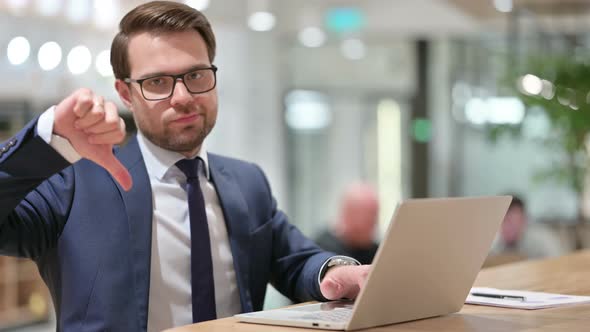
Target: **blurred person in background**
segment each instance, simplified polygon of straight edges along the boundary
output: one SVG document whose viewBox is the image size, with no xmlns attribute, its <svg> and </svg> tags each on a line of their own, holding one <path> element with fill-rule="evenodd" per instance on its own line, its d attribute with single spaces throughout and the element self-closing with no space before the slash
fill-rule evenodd
<svg viewBox="0 0 590 332">
<path fill-rule="evenodd" d="M 533 225 L 529 224 L 525 203 L 522 198 L 512 194 L 513 199 L 506 214 L 499 231 L 495 239 L 490 252 L 490 256 L 511 255 L 525 259 L 531 259 L 555 256 L 561 255 L 565 252 L 557 236 L 550 231 L 546 226 L 538 224 Z"/>
<path fill-rule="evenodd" d="M 352 257 L 356 259 L 362 264 L 371 264 L 377 250 L 378 246 L 375 239 L 378 223 L 379 204 L 377 194 L 374 188 L 370 185 L 363 183 L 356 183 L 347 188 L 342 197 L 337 217 L 331 228 L 324 230 L 316 239 L 316 243 L 325 250 Z"/>
<path fill-rule="evenodd" d="M 203 143 L 215 125 L 218 109 L 216 84 L 215 37 L 206 16 L 191 7 L 177 2 L 155 1 L 138 6 L 123 17 L 111 48 L 111 63 L 116 77 L 115 87 L 123 104 L 132 112 L 139 131 L 124 148 L 113 148 L 125 138 L 125 127 L 115 105 L 88 89 L 77 90 L 35 119 L 2 146 L 0 153 L 0 254 L 34 259 L 55 303 L 58 331 L 159 331 L 168 328 L 262 309 L 268 282 L 294 301 L 356 298 L 371 266 L 361 266 L 353 259 L 323 251 L 296 228 L 278 208 L 263 171 L 255 164 L 209 153 Z"/>
</svg>

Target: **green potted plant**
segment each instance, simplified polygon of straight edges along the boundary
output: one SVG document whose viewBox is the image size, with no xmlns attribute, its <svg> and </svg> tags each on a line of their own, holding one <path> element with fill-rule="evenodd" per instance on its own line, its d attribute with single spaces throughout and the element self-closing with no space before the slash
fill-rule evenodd
<svg viewBox="0 0 590 332">
<path fill-rule="evenodd" d="M 550 124 L 550 134 L 542 139 L 544 145 L 555 148 L 557 152 L 562 153 L 566 157 L 554 162 L 549 168 L 541 169 L 534 175 L 534 179 L 539 182 L 556 180 L 567 185 L 579 196 L 578 222 L 583 222 L 585 218 L 582 209 L 581 199 L 583 195 L 590 160 L 588 157 L 590 133 L 590 63 L 565 56 L 555 56 L 553 57 L 537 57 L 529 58 L 518 74 L 507 75 L 507 79 L 503 82 L 523 103 L 527 112 L 534 110 L 543 112 Z M 493 141 L 501 135 L 508 133 L 512 135 L 521 135 L 523 127 L 523 123 L 515 125 L 489 125 L 488 133 Z"/>
</svg>

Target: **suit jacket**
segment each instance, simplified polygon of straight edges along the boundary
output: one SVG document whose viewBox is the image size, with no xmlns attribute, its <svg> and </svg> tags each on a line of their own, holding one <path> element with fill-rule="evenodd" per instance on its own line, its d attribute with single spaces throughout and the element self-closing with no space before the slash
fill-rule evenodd
<svg viewBox="0 0 590 332">
<path fill-rule="evenodd" d="M 117 150 L 116 155 L 131 173 L 135 185 L 126 193 L 103 168 L 85 159 L 71 165 L 37 135 L 34 120 L 0 148 L 0 254 L 32 258 L 37 264 L 41 275 L 50 290 L 56 310 L 58 331 L 143 331 L 147 329 L 152 219 L 152 194 L 149 179 L 137 141 L 133 139 L 123 148 Z M 243 312 L 262 309 L 267 283 L 271 282 L 278 290 L 295 301 L 324 300 L 317 281 L 320 267 L 332 254 L 324 252 L 292 225 L 277 207 L 264 173 L 255 165 L 209 153 L 210 173 L 221 203 L 227 227 Z"/>
</svg>

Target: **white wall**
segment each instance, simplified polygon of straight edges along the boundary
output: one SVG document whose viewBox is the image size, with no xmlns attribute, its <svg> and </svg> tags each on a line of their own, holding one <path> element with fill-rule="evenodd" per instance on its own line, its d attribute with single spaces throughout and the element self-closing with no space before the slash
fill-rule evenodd
<svg viewBox="0 0 590 332">
<path fill-rule="evenodd" d="M 482 132 L 472 129 L 464 130 L 461 149 L 465 152 L 461 166 L 462 179 L 461 184 L 461 193 L 467 195 L 489 195 L 513 192 L 523 194 L 527 204 L 527 210 L 534 219 L 553 219 L 566 221 L 573 221 L 576 215 L 577 207 L 577 198 L 573 192 L 564 185 L 553 182 L 542 183 L 534 182 L 532 178 L 535 173 L 551 165 L 559 155 L 538 143 L 524 140 L 516 140 L 506 137 L 494 144 L 486 139 Z"/>
<path fill-rule="evenodd" d="M 280 95 L 281 87 L 279 76 L 276 39 L 272 33 L 251 32 L 238 25 L 220 24 L 214 28 L 218 43 L 218 55 L 215 62 L 218 66 L 219 115 L 217 124 L 207 142 L 210 151 L 248 160 L 259 164 L 267 175 L 280 207 L 286 207 L 286 178 L 284 140 L 284 130 Z"/>
</svg>

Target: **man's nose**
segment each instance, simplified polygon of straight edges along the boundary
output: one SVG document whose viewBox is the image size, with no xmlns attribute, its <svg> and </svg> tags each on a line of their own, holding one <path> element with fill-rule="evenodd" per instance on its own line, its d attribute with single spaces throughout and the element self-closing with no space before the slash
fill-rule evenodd
<svg viewBox="0 0 590 332">
<path fill-rule="evenodd" d="M 174 84 L 174 90 L 171 99 L 171 104 L 173 105 L 178 104 L 183 105 L 191 101 L 192 99 L 192 95 L 188 90 L 185 85 L 182 79 L 177 79 Z"/>
</svg>

